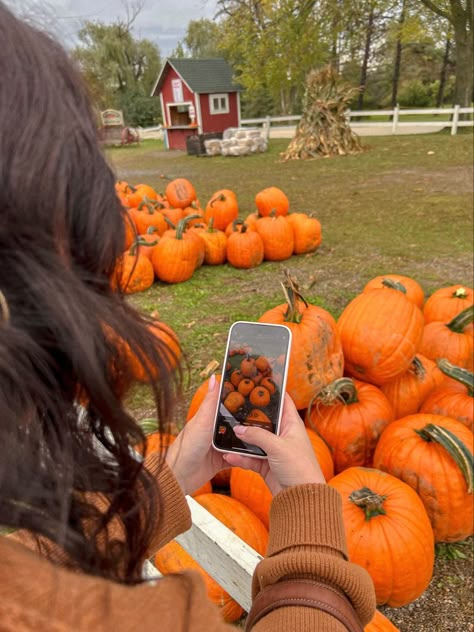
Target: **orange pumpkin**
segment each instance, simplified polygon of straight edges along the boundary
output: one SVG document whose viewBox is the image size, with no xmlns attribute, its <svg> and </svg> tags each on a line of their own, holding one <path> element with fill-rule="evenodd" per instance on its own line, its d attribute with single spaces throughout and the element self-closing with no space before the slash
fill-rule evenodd
<svg viewBox="0 0 474 632">
<path fill-rule="evenodd" d="M 424 306 L 423 312 L 426 324 L 435 321 L 448 322 L 466 308 L 474 303 L 474 289 L 456 284 L 451 286 L 440 288 L 431 294 Z"/>
<path fill-rule="evenodd" d="M 125 294 L 129 294 L 144 291 L 153 285 L 154 275 L 153 267 L 149 259 L 145 256 L 137 252 L 137 248 L 138 244 L 136 243 L 129 250 L 124 253 L 121 262 L 119 286 Z"/>
<path fill-rule="evenodd" d="M 287 219 L 291 226 L 293 231 L 294 241 L 294 255 L 313 253 L 320 245 L 322 241 L 322 236 L 321 223 L 315 218 L 302 213 L 292 213 L 287 215 Z"/>
<path fill-rule="evenodd" d="M 237 369 L 232 372 L 230 376 L 230 380 L 232 384 L 234 387 L 238 387 L 239 383 L 246 377 L 242 374 L 241 370 Z"/>
<path fill-rule="evenodd" d="M 364 291 L 358 295 L 344 309 L 337 323 L 337 328 L 344 352 L 345 370 L 351 376 L 378 385 L 382 384 L 407 371 L 414 357 L 418 351 L 423 333 L 423 316 L 421 310 L 408 299 L 405 294 L 394 286 Z"/>
<path fill-rule="evenodd" d="M 155 190 L 151 186 L 144 184 L 139 184 L 134 187 L 130 187 L 130 192 L 126 196 L 130 207 L 138 207 L 142 202 L 151 201 L 158 201 L 158 196 Z"/>
<path fill-rule="evenodd" d="M 443 376 L 440 370 L 437 368 L 436 363 L 420 354 L 417 354 L 413 360 L 408 370 L 387 383 L 381 385 L 380 388 L 391 404 L 393 409 L 395 419 L 401 418 L 407 415 L 416 413 L 431 391 L 443 382 Z"/>
<path fill-rule="evenodd" d="M 378 605 L 386 604 L 392 607 L 401 607 L 415 600 L 425 591 L 432 577 L 434 564 L 434 547 L 433 534 L 427 513 L 419 497 L 411 487 L 394 476 L 378 470 L 356 467 L 352 467 L 342 472 L 330 480 L 329 484 L 339 492 L 342 502 L 344 523 L 350 561 L 361 566 L 367 570 L 373 581 Z"/>
<path fill-rule="evenodd" d="M 188 218 L 183 218 L 177 225 L 176 231 L 167 231 L 158 244 L 152 255 L 152 262 L 155 273 L 158 279 L 167 283 L 178 283 L 188 280 L 194 273 L 199 255 L 198 246 L 196 241 L 185 237 L 185 228 Z"/>
<path fill-rule="evenodd" d="M 331 449 L 336 474 L 352 466 L 370 466 L 377 441 L 385 428 L 394 418 L 392 406 L 384 394 L 376 386 L 347 378 L 341 378 L 326 387 L 315 397 L 306 413 L 305 423 L 318 432 Z"/>
<path fill-rule="evenodd" d="M 261 407 L 263 408 L 267 406 L 270 402 L 270 393 L 265 387 L 261 386 L 257 386 L 251 391 L 249 398 L 250 402 L 255 406 Z"/>
<path fill-rule="evenodd" d="M 272 494 L 260 474 L 252 471 L 239 468 L 232 468 L 230 478 L 230 484 L 231 496 L 240 501 L 250 508 L 261 520 L 268 529 L 269 526 L 269 514 L 272 498 Z M 332 457 L 329 449 L 325 442 L 313 431 L 307 428 L 307 433 L 310 439 L 312 446 L 321 468 L 323 474 L 326 480 L 332 478 L 334 473 Z"/>
<path fill-rule="evenodd" d="M 246 377 L 252 378 L 257 372 L 256 361 L 253 357 L 248 356 L 242 360 L 240 368 L 242 374 Z"/>
<path fill-rule="evenodd" d="M 461 423 L 453 419 L 444 416 L 419 413 L 405 417 L 390 424 L 381 436 L 374 455 L 374 466 L 393 475 L 404 481 L 414 489 L 422 500 L 431 521 L 436 541 L 449 542 L 462 540 L 473 534 L 473 447 L 474 437 L 472 432 Z"/>
<path fill-rule="evenodd" d="M 155 227 L 150 227 L 146 233 L 140 234 L 137 238 L 138 252 L 146 257 L 151 260 L 154 249 L 157 245 L 160 238 L 158 233 Z"/>
<path fill-rule="evenodd" d="M 244 379 L 240 381 L 239 385 L 237 390 L 244 396 L 248 396 L 255 387 L 255 385 L 253 381 L 249 378 L 244 378 Z"/>
<path fill-rule="evenodd" d="M 264 245 L 261 236 L 255 231 L 248 230 L 245 223 L 239 232 L 233 232 L 228 236 L 227 247 L 227 260 L 232 267 L 247 269 L 260 265 L 264 258 Z"/>
<path fill-rule="evenodd" d="M 245 401 L 244 396 L 240 392 L 236 391 L 231 391 L 227 396 L 224 401 L 224 406 L 228 409 L 230 413 L 234 414 L 244 405 Z"/>
<path fill-rule="evenodd" d="M 268 542 L 268 532 L 258 517 L 240 502 L 230 497 L 219 494 L 204 494 L 196 497 L 196 501 L 254 549 L 262 555 L 265 554 Z M 228 622 L 235 621 L 241 617 L 244 611 L 230 596 L 226 591 L 220 587 L 176 541 L 172 541 L 160 550 L 155 557 L 155 564 L 159 571 L 164 574 L 175 573 L 191 569 L 196 570 L 203 578 L 206 585 L 208 596 L 220 609 L 222 617 Z"/>
<path fill-rule="evenodd" d="M 447 323 L 436 321 L 431 322 L 425 325 L 419 349 L 420 353 L 433 360 L 437 360 L 443 358 L 460 367 L 465 368 L 471 371 L 474 369 L 474 339 L 472 331 L 468 327 L 472 324 L 474 316 L 474 305 L 470 305 L 460 313 Z"/>
<path fill-rule="evenodd" d="M 344 359 L 340 340 L 336 330 L 336 324 L 332 316 L 324 309 L 307 303 L 300 293 L 294 279 L 286 272 L 285 283 L 286 293 L 288 302 L 280 305 L 266 312 L 259 318 L 260 322 L 284 324 L 292 331 L 292 342 L 289 360 L 287 384 L 286 389 L 299 410 L 307 408 L 315 393 L 319 392 L 322 388 L 342 376 Z"/>
<path fill-rule="evenodd" d="M 192 398 L 187 412 L 186 421 L 188 421 L 195 415 L 206 395 L 208 390 L 209 380 L 211 378 L 207 378 L 196 390 Z M 220 383 L 221 379 L 221 374 L 215 374 L 216 384 L 215 388 L 217 388 Z"/>
<path fill-rule="evenodd" d="M 233 191 L 226 189 L 222 189 L 213 194 L 213 195 L 207 204 L 204 215 L 205 221 L 209 224 L 212 217 L 214 228 L 224 231 L 230 223 L 232 223 L 238 216 L 238 206 L 237 199 Z"/>
<path fill-rule="evenodd" d="M 212 217 L 209 226 L 199 233 L 204 242 L 205 248 L 204 262 L 208 265 L 219 265 L 225 263 L 227 255 L 227 238 L 224 232 L 213 227 Z"/>
<path fill-rule="evenodd" d="M 190 181 L 184 178 L 176 178 L 167 184 L 165 191 L 165 195 L 168 202 L 173 207 L 182 209 L 191 205 L 196 198 L 196 192 Z"/>
<path fill-rule="evenodd" d="M 182 354 L 180 344 L 176 334 L 172 328 L 163 322 L 157 320 L 148 328 L 161 343 L 162 355 L 164 365 L 167 372 L 172 372 L 178 365 Z M 134 379 L 139 382 L 146 383 L 150 380 L 145 367 L 141 360 L 134 354 L 130 350 L 127 344 L 126 349 Z M 159 376 L 159 371 L 157 367 L 149 365 L 147 362 L 146 366 L 151 374 L 152 379 L 157 379 Z"/>
<path fill-rule="evenodd" d="M 271 395 L 275 393 L 277 389 L 277 386 L 275 382 L 272 378 L 266 377 L 261 380 L 261 386 L 265 388 L 270 394 Z"/>
<path fill-rule="evenodd" d="M 380 611 L 376 610 L 373 618 L 364 628 L 364 632 L 400 632 L 398 628 L 389 621 Z"/>
<path fill-rule="evenodd" d="M 289 208 L 289 202 L 285 193 L 279 188 L 272 186 L 259 191 L 256 195 L 255 200 L 255 204 L 261 217 L 265 217 L 269 216 L 273 213 L 278 216 L 284 216 L 288 214 Z"/>
<path fill-rule="evenodd" d="M 364 291 L 372 289 L 379 289 L 385 287 L 385 281 L 388 280 L 400 286 L 409 300 L 410 300 L 421 309 L 423 308 L 424 300 L 424 292 L 419 283 L 410 277 L 396 274 L 387 274 L 378 276 L 370 280 L 365 286 L 363 290 Z"/>
<path fill-rule="evenodd" d="M 162 213 L 158 210 L 150 203 L 146 203 L 142 202 L 133 212 L 132 216 L 139 234 L 148 232 L 148 228 L 153 227 L 155 228 L 159 235 L 161 235 L 169 228 Z"/>
<path fill-rule="evenodd" d="M 264 247 L 264 259 L 271 261 L 279 261 L 287 259 L 293 254 L 294 246 L 294 242 L 293 229 L 285 217 L 281 216 L 270 215 L 257 220 L 256 229 L 262 239 Z"/>
<path fill-rule="evenodd" d="M 244 423 L 251 424 L 262 424 L 267 429 L 271 429 L 267 427 L 270 426 L 271 428 L 272 423 L 269 417 L 259 409 L 252 409 L 247 416 Z"/>
<path fill-rule="evenodd" d="M 459 421 L 472 431 L 474 423 L 474 373 L 460 367 L 455 366 L 445 359 L 442 359 L 437 362 L 439 368 L 447 377 L 444 382 L 433 389 L 421 405 L 420 412 L 424 413 L 435 414 L 450 417 Z"/>
</svg>

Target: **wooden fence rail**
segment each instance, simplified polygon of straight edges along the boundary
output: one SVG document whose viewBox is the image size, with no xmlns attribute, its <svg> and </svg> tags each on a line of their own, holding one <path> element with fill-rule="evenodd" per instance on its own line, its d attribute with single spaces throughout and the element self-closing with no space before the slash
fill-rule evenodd
<svg viewBox="0 0 474 632">
<path fill-rule="evenodd" d="M 403 109 L 398 106 L 389 110 L 363 110 L 359 111 L 347 110 L 347 117 L 352 127 L 356 132 L 358 127 L 386 127 L 392 135 L 405 128 L 414 127 L 442 126 L 451 128 L 451 134 L 455 135 L 459 127 L 473 127 L 474 120 L 460 120 L 460 115 L 466 114 L 473 115 L 474 107 L 461 107 L 457 105 L 451 108 L 433 108 Z M 253 125 L 265 127 L 268 137 L 272 125 L 281 129 L 295 128 L 302 115 L 281 116 L 241 119 L 241 126 Z M 426 121 L 402 121 L 403 116 L 430 116 L 449 115 L 451 120 L 441 121 L 434 120 Z M 352 119 L 362 119 L 367 117 L 387 117 L 392 120 L 383 122 L 379 121 L 364 121 Z M 280 125 L 286 123 L 290 125 Z"/>
</svg>

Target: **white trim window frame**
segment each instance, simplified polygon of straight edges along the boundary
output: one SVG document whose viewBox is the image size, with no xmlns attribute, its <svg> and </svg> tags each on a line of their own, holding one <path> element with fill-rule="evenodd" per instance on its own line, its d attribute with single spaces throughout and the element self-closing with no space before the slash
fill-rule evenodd
<svg viewBox="0 0 474 632">
<path fill-rule="evenodd" d="M 209 95 L 209 110 L 211 115 L 223 114 L 227 114 L 230 112 L 229 93 L 214 93 Z"/>
<path fill-rule="evenodd" d="M 193 101 L 184 101 L 182 102 L 170 102 L 166 103 L 167 114 L 168 120 L 168 125 L 172 127 L 171 122 L 171 113 L 170 111 L 171 107 L 187 106 L 189 110 L 189 106 L 193 105 Z"/>
</svg>

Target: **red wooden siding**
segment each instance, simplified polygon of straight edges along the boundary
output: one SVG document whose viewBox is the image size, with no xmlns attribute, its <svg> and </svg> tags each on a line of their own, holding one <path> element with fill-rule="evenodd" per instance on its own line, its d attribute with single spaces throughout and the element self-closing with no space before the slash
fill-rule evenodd
<svg viewBox="0 0 474 632">
<path fill-rule="evenodd" d="M 223 114 L 210 114 L 209 94 L 199 94 L 201 111 L 202 127 L 203 133 L 212 132 L 219 132 L 231 127 L 238 127 L 238 106 L 237 93 L 228 93 L 229 99 L 229 113 Z"/>
</svg>

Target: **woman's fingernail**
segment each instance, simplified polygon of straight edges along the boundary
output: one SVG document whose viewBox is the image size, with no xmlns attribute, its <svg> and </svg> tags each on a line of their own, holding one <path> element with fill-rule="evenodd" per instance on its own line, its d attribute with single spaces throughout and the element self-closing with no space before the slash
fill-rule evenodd
<svg viewBox="0 0 474 632">
<path fill-rule="evenodd" d="M 216 380 L 215 374 L 213 373 L 210 377 L 208 385 L 208 392 L 213 391 L 215 386 Z"/>
<path fill-rule="evenodd" d="M 238 435 L 242 435 L 244 434 L 246 430 L 246 426 L 240 425 L 235 425 L 233 429 L 235 434 Z"/>
</svg>

